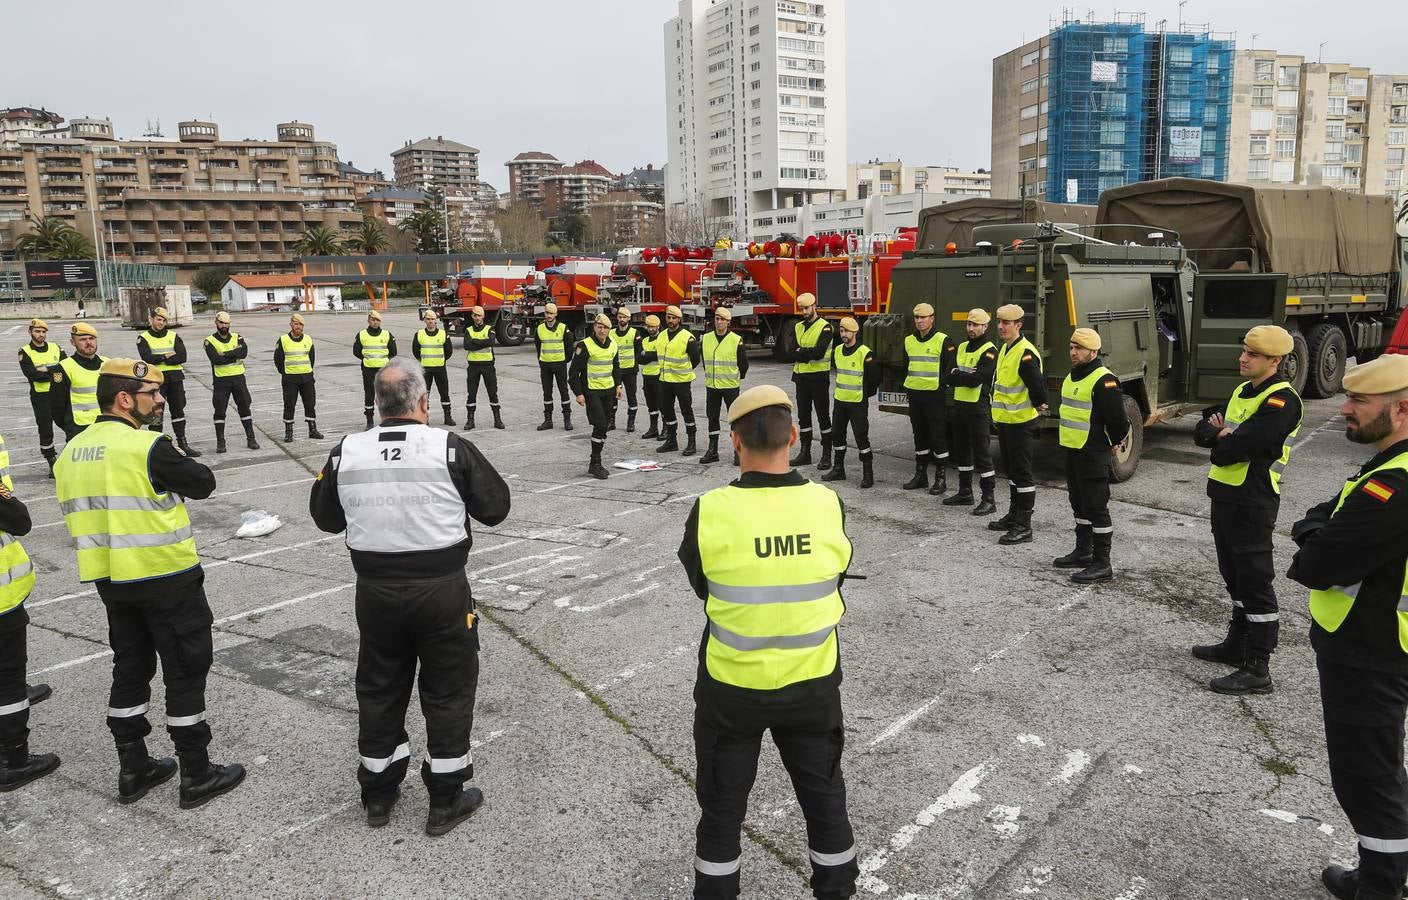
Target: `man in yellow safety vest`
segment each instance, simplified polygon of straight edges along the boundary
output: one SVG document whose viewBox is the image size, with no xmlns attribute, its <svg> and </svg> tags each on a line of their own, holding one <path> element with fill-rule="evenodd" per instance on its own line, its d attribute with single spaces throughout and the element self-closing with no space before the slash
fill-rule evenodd
<svg viewBox="0 0 1408 900">
<path fill-rule="evenodd" d="M 309 439 L 322 440 L 324 435 L 317 429 L 316 414 L 316 384 L 314 372 L 316 361 L 316 349 L 313 339 L 306 332 L 306 324 L 302 315 L 295 313 L 290 316 L 289 331 L 280 336 L 274 347 L 274 364 L 281 377 L 283 405 L 284 441 L 291 442 L 294 438 L 294 418 L 297 403 L 301 397 Z"/>
<path fill-rule="evenodd" d="M 177 445 L 187 457 L 198 458 L 201 454 L 187 443 L 185 410 L 187 401 L 184 385 L 184 365 L 187 361 L 187 350 L 181 337 L 169 328 L 170 313 L 163 307 L 157 307 L 149 317 L 149 328 L 138 335 L 137 345 L 140 359 L 163 372 L 162 394 L 166 400 Z M 161 430 L 161 423 L 157 423 L 156 430 Z"/>
<path fill-rule="evenodd" d="M 70 340 L 75 353 L 71 356 L 61 359 L 57 367 L 50 366 L 52 385 L 48 393 L 53 421 L 61 427 L 67 440 L 71 440 L 96 420 L 99 412 L 96 396 L 98 372 L 106 359 L 98 354 L 98 334 L 92 325 L 81 322 L 71 325 Z"/>
<path fill-rule="evenodd" d="M 703 336 L 701 353 L 705 377 L 706 397 L 706 413 L 708 428 L 708 448 L 699 460 L 701 464 L 717 462 L 720 433 L 721 409 L 728 409 L 738 396 L 742 379 L 747 375 L 748 361 L 740 336 L 730 330 L 731 312 L 728 308 L 720 307 L 714 310 L 714 329 Z"/>
<path fill-rule="evenodd" d="M 53 386 L 53 371 L 67 355 L 57 345 L 47 342 L 48 326 L 42 319 L 34 318 L 29 323 L 30 342 L 20 348 L 19 361 L 22 373 L 29 385 L 29 398 L 39 437 L 41 453 L 47 462 L 50 478 L 57 453 L 54 444 L 53 413 L 50 407 L 49 393 Z"/>
<path fill-rule="evenodd" d="M 453 345 L 449 340 L 447 332 L 440 327 L 438 315 L 434 310 L 426 310 L 423 317 L 424 325 L 413 337 L 412 354 L 423 366 L 428 392 L 433 384 L 438 390 L 445 426 L 456 426 L 452 415 L 447 368 L 447 362 L 453 354 Z"/>
<path fill-rule="evenodd" d="M 364 397 L 364 414 L 367 431 L 374 427 L 374 386 L 376 375 L 397 353 L 395 338 L 391 333 L 382 328 L 382 316 L 378 310 L 371 309 L 367 317 L 367 327 L 358 333 L 354 340 L 353 355 L 361 360 L 361 369 Z"/>
<path fill-rule="evenodd" d="M 233 398 L 246 436 L 248 449 L 260 449 L 254 430 L 251 407 L 251 397 L 245 378 L 245 363 L 249 350 L 244 338 L 231 330 L 232 323 L 228 312 L 221 311 L 216 316 L 214 333 L 206 337 L 204 343 L 205 351 L 213 370 L 213 389 L 214 425 L 217 439 L 216 454 L 228 452 L 225 437 L 225 420 L 229 402 Z"/>
</svg>

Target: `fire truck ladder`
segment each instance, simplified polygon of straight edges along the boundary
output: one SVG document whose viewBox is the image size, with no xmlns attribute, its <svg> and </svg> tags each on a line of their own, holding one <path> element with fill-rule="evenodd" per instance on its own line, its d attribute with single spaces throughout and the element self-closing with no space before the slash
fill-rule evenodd
<svg viewBox="0 0 1408 900">
<path fill-rule="evenodd" d="M 885 235 L 865 235 L 849 234 L 847 240 L 849 297 L 851 307 L 868 305 L 871 301 L 873 289 L 873 275 L 872 260 L 874 248 L 887 240 Z"/>
</svg>

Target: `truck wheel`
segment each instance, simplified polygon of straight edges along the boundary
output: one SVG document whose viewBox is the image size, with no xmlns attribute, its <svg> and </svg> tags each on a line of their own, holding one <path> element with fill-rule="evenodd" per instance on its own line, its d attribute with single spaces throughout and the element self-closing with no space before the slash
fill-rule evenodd
<svg viewBox="0 0 1408 900">
<path fill-rule="evenodd" d="M 1309 350 L 1305 336 L 1298 330 L 1291 330 L 1293 345 L 1291 353 L 1284 360 L 1281 369 L 1281 374 L 1291 385 L 1298 394 L 1303 394 L 1309 369 Z"/>
<path fill-rule="evenodd" d="M 524 343 L 528 330 L 524 320 L 517 317 L 501 313 L 496 320 L 495 328 L 498 341 L 502 346 L 519 346 Z"/>
<path fill-rule="evenodd" d="M 1343 332 L 1335 324 L 1321 323 L 1312 328 L 1307 336 L 1309 351 L 1305 396 L 1313 398 L 1333 397 L 1340 390 L 1346 364 L 1347 341 Z"/>
<path fill-rule="evenodd" d="M 1124 442 L 1112 449 L 1110 468 L 1110 481 L 1117 483 L 1124 482 L 1131 478 L 1137 469 L 1142 450 L 1143 434 L 1143 414 L 1137 402 L 1132 396 L 1124 395 L 1123 403 L 1130 426 L 1130 430 Z"/>
<path fill-rule="evenodd" d="M 779 362 L 787 362 L 797 347 L 795 329 L 791 321 L 784 320 L 775 340 L 772 350 L 773 360 Z"/>
</svg>

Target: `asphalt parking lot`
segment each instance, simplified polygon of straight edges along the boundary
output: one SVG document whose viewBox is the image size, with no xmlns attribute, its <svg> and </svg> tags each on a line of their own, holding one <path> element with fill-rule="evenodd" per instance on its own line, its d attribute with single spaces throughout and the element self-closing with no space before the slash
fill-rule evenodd
<svg viewBox="0 0 1408 900">
<path fill-rule="evenodd" d="M 234 327 L 250 344 L 249 377 L 262 450 L 247 450 L 232 420 L 229 454 L 215 456 L 207 365 L 198 344 L 213 328 L 210 315 L 179 331 L 188 346 L 189 437 L 219 478 L 215 496 L 190 504 L 216 622 L 216 659 L 208 694 L 215 761 L 245 763 L 251 774 L 243 787 L 197 811 L 179 811 L 173 782 L 128 808 L 116 803 L 116 756 L 103 719 L 111 670 L 102 605 L 81 582 L 44 468 L 14 351 L 27 339 L 23 322 L 0 322 L 10 365 L 0 378 L 0 419 L 19 496 L 29 504 L 36 529 L 23 541 L 40 572 L 30 601 L 29 677 L 53 685 L 54 697 L 32 711 L 32 749 L 62 754 L 57 774 L 0 799 L 0 894 L 6 897 L 308 897 L 661 898 L 690 896 L 693 853 L 691 694 L 703 614 L 674 555 L 692 499 L 734 477 L 732 467 L 669 454 L 661 472 L 612 471 L 605 483 L 586 476 L 589 428 L 538 433 L 541 403 L 532 345 L 498 351 L 505 431 L 490 429 L 486 398 L 471 437 L 513 486 L 513 513 L 500 527 L 475 529 L 470 582 L 486 619 L 474 736 L 476 779 L 488 802 L 471 821 L 443 839 L 424 835 L 425 791 L 413 769 L 389 828 L 369 830 L 357 799 L 354 576 L 341 537 L 319 533 L 306 512 L 310 483 L 337 438 L 363 426 L 359 370 L 350 349 L 361 313 L 307 315 L 317 347 L 320 441 L 282 442 L 281 404 L 271 348 L 287 322 L 283 314 L 236 314 Z M 1116 581 L 1079 589 L 1049 562 L 1071 548 L 1072 525 L 1055 448 L 1040 453 L 1035 543 L 1006 549 L 968 513 L 898 489 L 913 471 L 908 420 L 872 412 L 877 486 L 839 485 L 856 551 L 842 633 L 849 797 L 862 863 L 861 898 L 1321 898 L 1320 868 L 1354 860 L 1354 835 L 1330 793 L 1304 590 L 1279 578 L 1283 621 L 1274 695 L 1237 700 L 1207 692 L 1204 682 L 1227 671 L 1191 658 L 1188 646 L 1221 638 L 1230 606 L 1217 574 L 1204 487 L 1206 460 L 1187 420 L 1149 429 L 1139 473 L 1114 492 Z M 743 839 L 743 895 L 760 898 L 808 897 L 805 827 L 775 751 L 766 748 Z M 1333 400 L 1310 401 L 1284 485 L 1276 564 L 1284 572 L 1294 548 L 1287 534 L 1303 510 L 1331 495 L 1368 453 L 1344 440 Z M 285 526 L 263 539 L 235 539 L 243 512 L 258 508 L 280 515 Z M 655 444 L 618 430 L 609 434 L 605 462 L 649 455 Z M 96 321 L 103 355 L 135 355 L 135 332 Z M 759 356 L 746 382 L 789 385 L 787 369 Z M 385 323 L 408 354 L 415 311 L 388 312 Z M 456 417 L 464 419 L 463 352 L 457 349 L 451 378 Z M 171 752 L 157 716 L 152 750 Z M 696 382 L 696 412 L 703 432 L 703 382 Z M 412 748 L 424 743 L 413 703 Z M 50 333 L 66 346 L 67 322 Z"/>
</svg>

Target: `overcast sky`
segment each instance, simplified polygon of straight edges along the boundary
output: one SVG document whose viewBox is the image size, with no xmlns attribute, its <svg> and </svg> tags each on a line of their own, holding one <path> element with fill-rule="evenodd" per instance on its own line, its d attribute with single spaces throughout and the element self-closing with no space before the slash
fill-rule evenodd
<svg viewBox="0 0 1408 900">
<path fill-rule="evenodd" d="M 65 116 L 109 116 L 120 137 L 140 136 L 150 118 L 172 136 L 180 119 L 213 117 L 225 139 L 275 138 L 275 123 L 295 118 L 314 124 L 319 139 L 335 142 L 343 159 L 391 173 L 390 152 L 407 140 L 440 135 L 480 148 L 481 176 L 501 191 L 508 189 L 504 162 L 523 150 L 544 150 L 570 162 L 592 157 L 615 172 L 664 160 L 663 24 L 678 10 L 669 0 L 489 2 L 242 0 L 229 4 L 77 0 L 56 20 L 54 4 L 0 0 L 0 18 L 9 37 L 0 106 L 41 105 Z M 991 59 L 1045 32 L 1063 7 L 1021 0 L 1000 3 L 927 0 L 852 0 L 849 4 L 849 161 L 897 157 L 914 164 L 986 167 L 989 161 Z M 1381 72 L 1408 72 L 1408 3 L 1370 2 L 1337 13 L 1321 0 L 1280 0 L 1270 16 L 1261 2 L 1188 0 L 1183 19 L 1236 35 L 1238 47 L 1274 48 L 1315 58 L 1323 40 L 1325 62 L 1351 62 Z M 1144 5 L 1148 27 L 1161 19 L 1179 21 L 1176 1 Z M 1096 19 L 1113 17 L 1115 7 L 1094 7 Z M 1091 8 L 1077 5 L 1074 15 L 1085 18 Z"/>
</svg>

